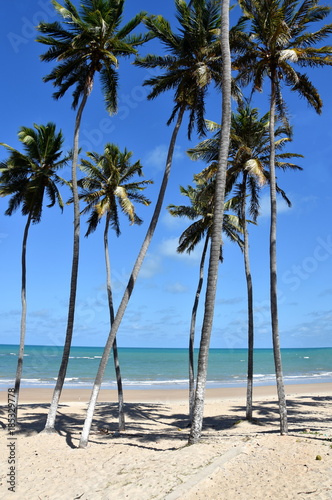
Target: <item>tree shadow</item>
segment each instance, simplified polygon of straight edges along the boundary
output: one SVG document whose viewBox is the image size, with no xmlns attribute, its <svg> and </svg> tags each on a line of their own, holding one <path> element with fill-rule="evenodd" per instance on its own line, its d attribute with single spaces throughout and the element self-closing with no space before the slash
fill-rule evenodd
<svg viewBox="0 0 332 500">
<path fill-rule="evenodd" d="M 4 406 L 2 407 L 0 407 L 0 426 L 4 429 L 6 429 L 8 418 L 8 411 L 6 407 Z"/>
<path fill-rule="evenodd" d="M 147 443 L 157 443 L 162 440 L 167 440 L 171 442 L 177 440 L 187 439 L 187 435 L 181 431 L 187 428 L 188 419 L 188 415 L 184 414 L 170 414 L 166 405 L 158 403 L 125 403 L 126 432 L 118 432 L 118 424 L 117 420 L 118 416 L 117 404 L 100 404 L 96 409 L 94 420 L 94 432 L 104 433 L 104 437 L 108 442 L 111 438 L 115 442 L 117 438 L 126 437 L 130 441 L 131 439 L 137 441 L 142 444 Z M 139 446 L 133 442 L 128 442 L 128 446 Z M 158 447 L 151 448 L 144 446 L 146 448 L 158 450 Z M 173 446 L 167 449 L 175 449 Z"/>
<path fill-rule="evenodd" d="M 117 439 L 125 437 L 129 445 L 138 446 L 137 442 L 144 444 L 157 445 L 160 440 L 167 440 L 171 441 L 188 438 L 180 432 L 187 427 L 188 415 L 168 415 L 169 409 L 164 404 L 154 403 L 125 403 L 126 428 L 125 432 L 118 433 L 118 403 L 97 403 L 90 435 L 90 443 L 102 445 L 111 440 L 116 443 Z M 17 435 L 32 436 L 42 432 L 45 426 L 49 404 L 21 404 L 18 413 L 18 420 L 15 432 Z M 55 432 L 64 438 L 68 446 L 72 448 L 77 448 L 85 417 L 85 412 L 66 412 L 69 405 L 60 404 L 57 413 Z M 159 450 L 157 446 L 151 449 Z M 4 420 L 4 429 L 6 425 Z M 168 449 L 176 449 L 172 447 Z"/>
<path fill-rule="evenodd" d="M 167 405 L 160 403 L 125 403 L 126 430 L 118 433 L 118 403 L 97 403 L 90 435 L 90 443 L 102 445 L 111 441 L 113 445 L 123 443 L 123 437 L 127 446 L 137 446 L 157 450 L 159 441 L 169 441 L 169 450 L 178 448 L 182 440 L 186 444 L 189 430 L 188 425 L 188 413 L 171 413 Z M 218 415 L 205 417 L 203 423 L 203 432 L 227 438 L 233 435 L 233 431 L 239 436 L 247 436 L 254 430 L 255 434 L 264 433 L 279 433 L 279 413 L 277 400 L 266 400 L 253 403 L 254 417 L 250 423 L 251 427 L 243 425 L 239 427 L 236 425 L 245 421 L 245 405 L 228 405 L 228 411 Z M 287 400 L 289 433 L 304 433 L 310 426 L 310 431 L 314 430 L 316 434 L 305 435 L 311 439 L 325 439 L 319 436 L 330 424 L 329 412 L 323 417 L 319 410 L 323 406 L 330 407 L 332 400 L 330 396 L 298 396 Z M 85 417 L 85 412 L 68 411 L 69 405 L 65 404 L 60 404 L 58 409 L 55 429 L 58 434 L 64 438 L 68 446 L 77 449 Z M 16 432 L 21 435 L 30 436 L 41 432 L 45 426 L 49 404 L 20 404 Z M 6 426 L 6 419 L 2 425 Z"/>
<path fill-rule="evenodd" d="M 322 432 L 330 425 L 331 419 L 327 411 L 324 417 L 319 409 L 323 407 L 331 407 L 332 396 L 295 396 L 297 397 L 287 399 L 287 412 L 289 428 L 290 433 L 302 432 L 310 426 L 319 432 Z M 279 432 L 279 411 L 278 402 L 273 400 L 254 402 L 253 409 L 254 418 L 251 423 L 257 426 L 257 432 L 266 433 Z M 213 428 L 219 431 L 229 429 L 238 423 L 240 418 L 241 421 L 245 420 L 245 406 L 234 405 L 230 410 L 234 414 L 234 418 L 228 414 L 204 419 L 204 426 L 208 428 Z M 267 430 L 266 427 L 273 425 L 275 429 Z"/>
</svg>

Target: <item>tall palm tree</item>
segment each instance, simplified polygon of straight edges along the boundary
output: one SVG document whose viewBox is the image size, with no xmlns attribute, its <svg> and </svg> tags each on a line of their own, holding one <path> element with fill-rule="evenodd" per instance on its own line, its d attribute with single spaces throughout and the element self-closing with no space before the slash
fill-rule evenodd
<svg viewBox="0 0 332 500">
<path fill-rule="evenodd" d="M 135 207 L 133 201 L 147 205 L 151 202 L 140 192 L 145 189 L 146 185 L 151 184 L 150 180 L 136 181 L 131 180 L 135 176 L 143 176 L 142 167 L 139 161 L 131 164 L 132 153 L 125 149 L 122 153 L 115 144 L 106 144 L 102 155 L 92 151 L 87 153 L 89 160 L 83 159 L 81 163 L 81 169 L 85 172 L 86 176 L 78 181 L 79 186 L 83 188 L 79 196 L 86 204 L 82 214 L 90 213 L 86 235 L 87 236 L 96 230 L 103 216 L 105 216 L 104 243 L 106 274 L 106 283 L 111 327 L 114 320 L 114 310 L 111 283 L 111 275 L 109 251 L 108 236 L 110 226 L 114 229 L 116 236 L 120 236 L 120 222 L 118 205 L 125 216 L 127 216 L 131 224 L 141 224 L 142 220 L 136 215 Z M 122 383 L 116 339 L 114 339 L 113 348 L 113 354 L 118 391 L 119 411 L 119 431 L 125 430 L 125 424 Z"/>
<path fill-rule="evenodd" d="M 64 6 L 56 1 L 52 0 L 53 5 L 62 22 L 40 23 L 37 28 L 44 36 L 38 36 L 37 40 L 50 48 L 41 56 L 41 60 L 48 62 L 55 61 L 60 63 L 44 78 L 45 82 L 52 81 L 54 86 L 58 89 L 52 96 L 56 99 L 60 99 L 73 86 L 72 108 L 77 111 L 75 122 L 72 169 L 72 187 L 74 203 L 74 220 L 73 253 L 67 327 L 62 360 L 45 428 L 46 431 L 53 431 L 56 417 L 56 413 L 67 369 L 73 332 L 76 297 L 79 256 L 80 221 L 77 183 L 77 166 L 79 147 L 79 136 L 82 114 L 89 96 L 92 90 L 96 72 L 100 74 L 101 85 L 107 111 L 113 114 L 117 108 L 117 90 L 118 82 L 117 69 L 119 57 L 126 57 L 137 53 L 135 47 L 147 40 L 146 36 L 132 34 L 133 30 L 139 25 L 146 14 L 141 12 L 121 28 L 124 4 L 124 0 L 85 0 L 81 2 L 81 8 L 79 12 L 70 0 L 64 0 Z"/>
<path fill-rule="evenodd" d="M 68 162 L 68 157 L 63 156 L 62 147 L 64 139 L 61 131 L 57 132 L 55 124 L 50 122 L 46 125 L 34 125 L 34 128 L 21 127 L 17 136 L 23 147 L 23 153 L 6 144 L 1 143 L 9 153 L 8 159 L 1 163 L 0 184 L 0 196 L 11 196 L 8 207 L 5 214 L 10 216 L 21 206 L 22 214 L 27 216 L 22 243 L 22 270 L 21 301 L 22 305 L 19 350 L 14 392 L 16 413 L 18 405 L 20 386 L 22 374 L 26 329 L 27 304 L 26 297 L 26 252 L 28 236 L 31 223 L 36 224 L 40 222 L 44 205 L 44 194 L 48 197 L 50 201 L 48 208 L 58 204 L 62 211 L 64 205 L 57 184 L 66 182 L 56 173 Z"/>
<path fill-rule="evenodd" d="M 277 220 L 277 213 L 274 140 L 275 132 L 275 117 L 276 111 L 287 122 L 285 107 L 282 97 L 282 87 L 283 83 L 304 98 L 319 114 L 323 104 L 317 90 L 310 81 L 307 75 L 298 71 L 296 65 L 300 67 L 322 67 L 326 65 L 332 65 L 332 47 L 327 45 L 317 49 L 316 45 L 332 33 L 332 24 L 321 26 L 314 32 L 310 31 L 312 23 L 323 21 L 332 9 L 327 6 L 320 6 L 318 0 L 306 0 L 302 1 L 294 0 L 238 0 L 246 18 L 250 21 L 249 33 L 247 37 L 247 44 L 244 54 L 240 54 L 234 61 L 234 67 L 239 73 L 239 82 L 246 84 L 253 82 L 254 89 L 262 90 L 263 81 L 266 76 L 270 79 L 270 125 L 269 129 L 270 141 L 270 196 L 271 214 L 270 237 L 270 293 L 272 334 L 277 387 L 280 416 L 280 434 L 288 434 L 287 409 L 283 379 L 278 320 L 276 232 Z"/>
<path fill-rule="evenodd" d="M 140 269 L 152 238 L 158 221 L 168 182 L 176 140 L 185 111 L 189 111 L 189 122 L 188 131 L 189 137 L 195 124 L 199 134 L 203 134 L 205 130 L 204 115 L 204 101 L 209 83 L 214 79 L 219 79 L 220 71 L 220 59 L 215 55 L 220 53 L 217 34 L 220 26 L 218 11 L 213 0 L 193 0 L 188 4 L 183 0 L 175 0 L 177 18 L 181 27 L 178 33 L 173 32 L 168 21 L 161 16 L 146 18 L 145 23 L 152 36 L 157 37 L 167 49 L 168 54 L 164 56 L 149 55 L 136 60 L 136 65 L 145 68 L 159 68 L 163 71 L 161 75 L 146 80 L 143 84 L 153 86 L 147 99 L 153 99 L 168 90 L 174 90 L 174 107 L 168 124 L 176 118 L 175 126 L 170 141 L 163 178 L 154 212 L 144 240 L 135 263 L 106 344 L 94 385 L 80 442 L 80 447 L 86 447 L 88 440 L 95 407 L 101 383 L 113 342 L 130 298 Z"/>
<path fill-rule="evenodd" d="M 231 71 L 231 59 L 229 37 L 229 0 L 224 0 L 221 4 L 221 25 L 220 37 L 222 61 L 222 121 L 218 168 L 216 176 L 216 182 L 214 200 L 213 223 L 211 237 L 210 255 L 208 273 L 203 322 L 198 359 L 198 369 L 197 373 L 192 423 L 188 441 L 189 445 L 199 442 L 203 423 L 204 403 L 209 350 L 217 286 L 217 280 L 223 222 L 224 205 L 226 185 L 226 175 L 229 145 L 231 118 L 231 88 L 232 84 Z"/>
<path fill-rule="evenodd" d="M 270 144 L 269 135 L 269 113 L 259 119 L 258 110 L 247 106 L 232 115 L 231 144 L 230 153 L 231 165 L 228 171 L 229 188 L 238 180 L 239 175 L 243 176 L 235 186 L 235 192 L 241 200 L 239 207 L 239 217 L 241 221 L 244 233 L 244 265 L 247 288 L 248 312 L 248 358 L 247 381 L 246 416 L 248 420 L 252 420 L 253 402 L 253 367 L 254 343 L 253 287 L 249 255 L 249 239 L 247 221 L 247 195 L 249 191 L 250 197 L 249 213 L 255 223 L 259 214 L 259 194 L 262 187 L 271 180 L 268 169 L 269 163 Z M 280 153 L 275 155 L 276 161 L 276 167 L 298 169 L 302 168 L 285 160 L 294 157 L 302 157 L 302 155 L 290 153 Z M 281 127 L 276 130 L 274 143 L 276 150 L 282 149 L 291 138 L 285 137 L 278 139 L 279 135 L 287 132 Z M 280 192 L 287 204 L 292 205 L 282 189 L 276 184 L 276 190 Z"/>
<path fill-rule="evenodd" d="M 253 303 L 253 290 L 249 256 L 249 240 L 247 222 L 247 195 L 250 195 L 249 213 L 252 222 L 256 223 L 259 212 L 259 194 L 262 187 L 269 182 L 269 156 L 270 152 L 269 129 L 269 112 L 260 118 L 256 108 L 251 108 L 248 101 L 245 105 L 241 104 L 236 112 L 232 113 L 229 158 L 229 164 L 226 181 L 228 193 L 235 187 L 235 194 L 240 201 L 238 205 L 238 214 L 240 218 L 244 236 L 243 244 L 244 263 L 247 287 L 248 313 L 248 359 L 247 382 L 246 417 L 249 421 L 252 417 L 253 373 L 254 326 Z M 208 122 L 209 128 L 217 131 L 213 137 L 202 142 L 188 152 L 192 159 L 202 159 L 211 163 L 208 168 L 203 171 L 204 178 L 213 178 L 216 170 L 220 140 L 220 126 L 213 122 Z M 276 158 L 276 167 L 284 168 L 302 169 L 298 166 L 283 160 L 303 156 L 295 153 L 277 153 Z M 281 150 L 291 139 L 285 136 L 287 130 L 282 126 L 275 129 L 275 144 L 276 150 Z M 276 185 L 277 190 L 283 197 L 286 202 L 290 207 L 290 202 L 283 190 Z"/>
<path fill-rule="evenodd" d="M 189 254 L 195 249 L 197 244 L 204 238 L 204 242 L 199 269 L 199 278 L 193 306 L 190 325 L 189 342 L 189 418 L 190 424 L 192 420 L 195 390 L 194 375 L 194 343 L 195 337 L 196 319 L 200 296 L 203 283 L 205 261 L 208 245 L 211 235 L 214 191 L 215 189 L 215 182 L 202 183 L 196 180 L 196 187 L 189 186 L 186 188 L 180 186 L 181 193 L 189 198 L 191 205 L 169 205 L 167 208 L 171 215 L 178 217 L 186 217 L 193 221 L 179 237 L 179 245 L 177 250 L 180 254 L 186 252 Z M 243 244 L 240 235 L 242 231 L 238 217 L 231 214 L 225 213 L 223 223 L 223 230 L 227 237 L 233 241 L 237 242 L 242 249 Z M 225 202 L 224 212 L 235 208 L 236 200 L 231 199 Z M 220 261 L 222 261 L 222 246 L 220 249 Z"/>
</svg>

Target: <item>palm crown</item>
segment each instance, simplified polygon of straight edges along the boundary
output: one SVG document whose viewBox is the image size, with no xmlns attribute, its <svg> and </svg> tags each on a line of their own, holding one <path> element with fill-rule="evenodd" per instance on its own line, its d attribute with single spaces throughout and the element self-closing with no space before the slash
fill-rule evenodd
<svg viewBox="0 0 332 500">
<path fill-rule="evenodd" d="M 134 35 L 130 33 L 137 27 L 144 17 L 145 13 L 141 12 L 121 28 L 124 0 L 82 0 L 80 13 L 70 0 L 64 0 L 64 6 L 53 0 L 54 7 L 63 20 L 64 28 L 59 22 L 47 23 L 40 23 L 37 29 L 45 35 L 37 37 L 37 41 L 49 46 L 49 50 L 40 57 L 44 61 L 56 61 L 60 63 L 44 78 L 44 82 L 51 81 L 59 89 L 53 94 L 56 99 L 62 97 L 70 87 L 74 86 L 73 97 L 73 108 L 75 109 L 81 96 L 91 91 L 95 72 L 100 72 L 102 88 L 107 110 L 111 113 L 115 112 L 117 107 L 116 91 L 118 78 L 116 71 L 119 56 L 128 56 L 137 52 L 135 47 L 143 43 L 148 39 L 148 35 Z"/>
<path fill-rule="evenodd" d="M 81 169 L 88 175 L 80 180 L 79 184 L 82 188 L 82 192 L 79 196 L 86 202 L 86 206 L 81 213 L 91 213 L 88 221 L 88 228 L 86 236 L 95 230 L 103 215 L 107 215 L 110 223 L 118 236 L 120 232 L 119 215 L 117 205 L 119 204 L 122 212 L 128 217 L 131 223 L 140 224 L 142 221 L 136 214 L 133 202 L 141 203 L 148 206 L 151 202 L 141 193 L 147 185 L 153 182 L 149 180 L 137 181 L 130 180 L 136 175 L 143 176 L 142 167 L 139 161 L 131 164 L 132 153 L 125 149 L 122 153 L 117 146 L 113 144 L 106 144 L 102 155 L 95 152 L 86 153 L 90 160 L 82 160 Z"/>
<path fill-rule="evenodd" d="M 17 137 L 23 145 L 24 153 L 2 143 L 10 153 L 8 159 L 1 163 L 0 188 L 1 196 L 12 195 L 5 215 L 11 215 L 22 204 L 22 215 L 29 215 L 33 223 L 39 223 L 42 214 L 44 193 L 46 193 L 50 201 L 49 207 L 55 206 L 56 201 L 62 209 L 63 203 L 57 184 L 66 182 L 55 172 L 66 164 L 68 157 L 63 157 L 62 147 L 63 141 L 62 131 L 56 133 L 55 124 L 49 122 L 46 126 L 34 124 L 34 128 L 21 127 Z"/>
<path fill-rule="evenodd" d="M 244 176 L 244 181 L 250 192 L 250 214 L 255 222 L 259 213 L 259 189 L 270 180 L 269 167 L 270 148 L 269 133 L 269 112 L 259 118 L 258 110 L 247 105 L 238 107 L 237 112 L 232 112 L 229 158 L 229 167 L 227 171 L 226 188 L 228 193 L 234 187 L 240 175 Z M 187 151 L 192 159 L 203 160 L 211 164 L 196 177 L 204 179 L 213 178 L 216 174 L 220 140 L 220 126 L 213 122 L 208 122 L 209 129 L 217 131 L 213 137 L 203 141 L 195 147 Z M 283 169 L 300 169 L 302 168 L 288 161 L 292 157 L 302 157 L 302 155 L 288 152 L 280 152 L 291 139 L 285 136 L 286 129 L 280 125 L 275 131 L 275 147 L 278 152 L 276 156 L 276 166 Z M 291 204 L 283 190 L 277 185 L 277 190 L 284 198 L 286 203 Z"/>
<path fill-rule="evenodd" d="M 215 181 L 202 182 L 200 178 L 195 176 L 196 187 L 190 186 L 186 188 L 180 186 L 180 190 L 182 194 L 188 197 L 191 205 L 169 205 L 167 208 L 171 215 L 179 217 L 186 217 L 193 221 L 180 236 L 177 251 L 181 253 L 185 252 L 190 253 L 207 233 L 210 238 L 213 221 L 213 207 L 214 201 Z M 242 247 L 243 243 L 240 237 L 242 230 L 240 226 L 238 217 L 230 213 L 225 213 L 223 223 L 223 232 L 229 239 L 236 242 Z M 239 201 L 234 197 L 225 202 L 224 208 L 225 212 L 232 210 L 236 207 Z M 223 253 L 220 252 L 220 259 Z"/>
<path fill-rule="evenodd" d="M 213 80 L 220 85 L 221 63 L 219 35 L 220 31 L 220 17 L 218 4 L 211 0 L 193 0 L 188 4 L 182 0 L 175 0 L 176 16 L 180 25 L 179 33 L 173 32 L 168 21 L 161 16 L 149 17 L 144 21 L 152 35 L 158 38 L 167 49 L 168 54 L 163 56 L 148 55 L 144 57 L 136 59 L 135 64 L 141 67 L 150 68 L 158 68 L 162 69 L 162 74 L 146 80 L 144 84 L 153 87 L 147 99 L 153 99 L 168 90 L 174 90 L 174 97 L 175 105 L 168 124 L 171 122 L 181 108 L 190 109 L 190 115 L 188 133 L 190 138 L 195 123 L 200 134 L 205 133 L 204 110 L 204 101 L 209 83 Z"/>
<path fill-rule="evenodd" d="M 233 68 L 239 71 L 239 81 L 245 85 L 252 81 L 255 89 L 261 91 L 265 75 L 271 78 L 276 86 L 276 104 L 281 115 L 285 117 L 285 107 L 281 95 L 281 81 L 285 83 L 293 91 L 297 91 L 317 112 L 321 111 L 322 101 L 317 90 L 310 81 L 307 75 L 295 69 L 294 64 L 300 67 L 321 67 L 327 65 L 332 65 L 332 46 L 314 47 L 332 33 L 332 24 L 325 25 L 313 32 L 308 29 L 310 24 L 324 20 L 330 11 L 330 7 L 318 5 L 318 0 L 306 0 L 302 2 L 295 0 L 238 0 L 243 10 L 245 18 L 251 22 L 249 34 L 245 34 L 246 42 L 242 46 L 243 55 L 238 56 L 234 61 Z"/>
</svg>

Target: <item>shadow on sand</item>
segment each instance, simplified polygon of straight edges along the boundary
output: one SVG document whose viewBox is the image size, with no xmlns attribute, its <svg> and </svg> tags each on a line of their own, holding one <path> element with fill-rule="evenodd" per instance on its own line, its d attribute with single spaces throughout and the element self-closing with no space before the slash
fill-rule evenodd
<svg viewBox="0 0 332 500">
<path fill-rule="evenodd" d="M 104 444 L 110 440 L 116 443 L 117 438 L 126 437 L 128 446 L 138 446 L 137 442 L 146 448 L 158 449 L 155 445 L 161 440 L 168 440 L 172 449 L 172 441 L 181 439 L 186 444 L 188 433 L 188 415 L 184 413 L 171 413 L 166 404 L 156 403 L 125 403 L 126 431 L 122 433 L 118 433 L 117 414 L 117 403 L 97 403 L 90 439 L 91 443 Z M 332 397 L 314 396 L 299 396 L 295 399 L 287 400 L 289 429 L 291 434 L 306 431 L 309 424 L 314 432 L 307 436 L 313 439 L 324 439 L 319 435 L 330 423 L 330 418 L 322 417 L 319 410 L 323 406 L 331 406 Z M 72 448 L 77 448 L 86 412 L 74 412 L 72 407 L 68 413 L 69 405 L 64 403 L 59 405 L 56 423 L 56 432 L 65 438 L 67 445 Z M 39 433 L 44 429 L 49 404 L 20 404 L 18 418 L 17 433 L 22 435 L 29 436 Z M 222 438 L 222 433 L 229 437 L 237 424 L 245 419 L 245 406 L 232 405 L 229 409 L 228 413 L 205 417 L 202 429 L 210 434 L 218 433 Z M 254 412 L 255 418 L 252 423 L 255 427 L 255 433 L 279 433 L 279 427 L 278 404 L 274 401 L 262 401 L 254 404 Z M 2 408 L 0 414 L 0 424 L 5 430 L 7 423 L 7 411 Z M 248 433 L 248 427 L 241 430 L 237 429 L 237 436 L 243 434 L 244 438 Z"/>
</svg>

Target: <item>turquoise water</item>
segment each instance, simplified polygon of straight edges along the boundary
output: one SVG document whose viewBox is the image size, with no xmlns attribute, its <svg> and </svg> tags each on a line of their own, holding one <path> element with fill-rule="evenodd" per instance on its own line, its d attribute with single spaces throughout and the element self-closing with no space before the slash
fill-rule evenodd
<svg viewBox="0 0 332 500">
<path fill-rule="evenodd" d="M 188 349 L 146 348 L 119 348 L 119 354 L 123 383 L 126 388 L 179 388 L 186 387 L 188 382 Z M 282 349 L 282 358 L 285 383 L 332 382 L 332 348 L 304 348 L 300 349 Z M 51 346 L 25 346 L 22 387 L 53 387 L 57 376 L 63 348 Z M 246 385 L 247 349 L 211 349 L 209 356 L 209 367 L 207 381 L 207 387 L 221 387 L 242 386 Z M 65 386 L 83 388 L 92 386 L 99 364 L 103 349 L 99 347 L 72 347 Z M 256 385 L 269 385 L 275 383 L 273 356 L 272 349 L 256 349 L 254 356 L 254 377 Z M 0 387 L 4 388 L 12 385 L 15 377 L 18 347 L 13 345 L 0 345 Z M 104 380 L 103 387 L 108 388 L 115 388 L 115 378 L 112 358 L 110 358 Z"/>
</svg>

